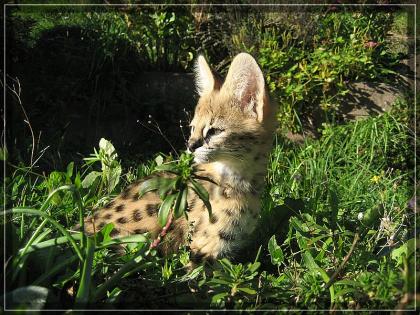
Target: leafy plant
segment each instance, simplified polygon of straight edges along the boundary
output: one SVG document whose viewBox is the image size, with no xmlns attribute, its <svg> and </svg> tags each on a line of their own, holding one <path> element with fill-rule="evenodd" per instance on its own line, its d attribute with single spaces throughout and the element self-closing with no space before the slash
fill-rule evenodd
<svg viewBox="0 0 420 315">
<path fill-rule="evenodd" d="M 83 180 L 81 184 L 83 188 L 89 188 L 95 184 L 96 179 L 101 178 L 99 189 L 100 191 L 104 187 L 109 195 L 119 183 L 122 170 L 120 162 L 117 160 L 118 156 L 112 143 L 105 139 L 101 137 L 99 144 L 99 152 L 94 147 L 94 154 L 91 154 L 91 157 L 84 159 L 87 161 L 87 165 L 90 165 L 96 162 L 101 162 L 101 172 L 95 171 L 91 171 Z"/>
<path fill-rule="evenodd" d="M 395 73 L 392 68 L 399 58 L 389 50 L 386 35 L 391 26 L 392 16 L 385 12 L 372 13 L 368 10 L 347 10 L 343 7 L 340 12 L 315 10 L 302 13 L 302 18 L 306 19 L 305 23 L 295 25 L 286 14 L 279 13 L 273 18 L 273 14 L 259 15 L 253 13 L 252 18 L 241 24 L 243 28 L 233 36 L 235 50 L 248 51 L 256 56 L 263 70 L 270 90 L 277 97 L 280 104 L 278 117 L 282 127 L 286 130 L 299 131 L 308 123 L 304 120 L 318 112 L 321 119 L 316 127 L 321 127 L 321 122 L 333 122 L 340 120 L 338 116 L 343 96 L 349 93 L 348 83 L 357 80 L 370 80 L 382 79 Z M 248 42 L 252 43 L 251 47 L 244 44 Z M 256 29 L 259 36 L 254 35 Z M 240 31 L 245 32 L 245 37 Z"/>
<path fill-rule="evenodd" d="M 47 9 L 39 10 L 35 7 L 29 7 L 14 11 L 13 15 L 17 18 L 31 23 L 28 32 L 22 34 L 29 45 L 34 46 L 42 37 L 44 33 L 59 30 L 65 27 L 69 29 L 80 27 L 83 39 L 90 40 L 95 47 L 96 60 L 96 66 L 102 66 L 108 61 L 115 63 L 121 54 L 125 56 L 133 53 L 137 55 L 144 68 L 151 68 L 163 70 L 187 69 L 191 66 L 194 56 L 192 48 L 195 44 L 192 18 L 182 7 L 176 10 L 168 8 L 153 9 L 143 8 L 139 10 L 129 10 L 122 13 L 112 9 L 84 10 L 83 8 L 57 7 L 52 5 Z"/>
<path fill-rule="evenodd" d="M 277 243 L 275 236 L 274 234 L 270 239 L 268 243 L 268 250 L 270 254 L 272 264 L 277 265 L 279 266 L 284 260 L 284 256 L 283 252 L 281 248 Z"/>
<path fill-rule="evenodd" d="M 111 239 L 109 235 L 113 225 L 106 227 L 100 232 L 93 237 L 88 237 L 81 233 L 71 234 L 58 222 L 45 212 L 45 210 L 55 194 L 63 190 L 67 190 L 72 191 L 78 204 L 81 224 L 83 227 L 83 206 L 78 192 L 74 186 L 62 186 L 50 194 L 42 207 L 38 210 L 30 208 L 20 207 L 14 208 L 8 213 L 13 214 L 22 214 L 40 216 L 44 219 L 31 236 L 22 246 L 17 252 L 12 262 L 8 264 L 7 275 L 10 275 L 10 284 L 17 280 L 17 276 L 23 273 L 29 254 L 35 255 L 39 252 L 49 251 L 48 259 L 56 260 L 60 261 L 54 267 L 46 270 L 33 281 L 34 286 L 48 282 L 50 278 L 69 266 L 79 262 L 79 267 L 70 278 L 78 274 L 80 275 L 80 281 L 77 292 L 76 299 L 76 303 L 83 307 L 91 298 L 93 289 L 91 279 L 93 273 L 94 252 L 100 250 L 105 250 L 113 246 L 129 243 L 144 244 L 148 240 L 142 235 L 136 235 L 125 237 Z M 60 247 L 67 244 L 70 244 L 75 254 L 60 259 Z M 44 239 L 54 232 L 50 229 L 45 227 L 47 223 L 51 224 L 64 236 L 51 238 L 45 241 Z M 109 287 L 110 282 L 106 282 L 97 290 L 100 292 Z M 43 264 L 36 266 L 39 268 Z"/>
<path fill-rule="evenodd" d="M 163 201 L 159 209 L 158 216 L 159 223 L 163 228 L 166 224 L 170 213 L 177 219 L 184 215 L 187 217 L 187 211 L 188 207 L 187 198 L 189 189 L 195 192 L 204 203 L 211 217 L 211 206 L 208 193 L 202 185 L 197 180 L 198 178 L 203 179 L 195 174 L 195 169 L 193 165 L 193 155 L 186 153 L 182 153 L 180 156 L 179 161 L 170 162 L 167 164 L 162 164 L 155 167 L 155 171 L 165 171 L 176 176 L 164 177 L 158 177 L 152 178 L 142 183 L 139 190 L 139 197 L 150 191 L 157 190 L 160 197 Z"/>
<path fill-rule="evenodd" d="M 211 305 L 224 308 L 234 305 L 239 308 L 250 299 L 257 294 L 257 291 L 253 288 L 260 265 L 258 261 L 244 265 L 240 264 L 232 264 L 228 259 L 222 259 L 218 261 L 222 268 L 213 272 L 213 278 L 207 283 L 214 289 L 216 294 L 212 296 Z"/>
<path fill-rule="evenodd" d="M 71 308 L 99 305 L 129 305 L 153 308 L 163 304 L 172 307 L 229 308 L 255 310 L 291 308 L 303 309 L 394 308 L 406 293 L 413 292 L 415 284 L 413 234 L 414 213 L 407 211 L 407 202 L 412 197 L 407 162 L 401 163 L 401 156 L 408 156 L 409 145 L 402 145 L 407 139 L 406 119 L 401 116 L 406 102 L 400 102 L 399 116 L 385 115 L 340 126 L 328 126 L 320 140 L 307 140 L 302 146 L 278 139 L 269 164 L 268 185 L 261 214 L 270 224 L 262 223 L 252 240 L 257 248 L 262 248 L 256 259 L 243 257 L 235 261 L 224 258 L 210 267 L 201 266 L 187 273 L 184 268 L 188 263 L 189 252 L 185 246 L 176 254 L 163 258 L 157 256 L 151 240 L 146 235 L 112 238 L 112 224 L 107 225 L 93 237 L 88 238 L 71 228 L 85 216 L 87 206 L 109 196 L 107 189 L 101 189 L 93 198 L 89 189 L 82 187 L 80 178 L 85 178 L 93 165 L 89 159 L 84 165 L 70 164 L 63 171 L 55 170 L 56 174 L 50 176 L 35 173 L 22 166 L 15 169 L 5 181 L 11 204 L 11 211 L 7 212 L 6 289 L 11 307 L 20 308 L 31 306 L 22 298 L 20 307 L 14 297 L 24 292 L 40 296 L 38 307 L 46 309 L 53 307 L 50 297 L 61 306 L 67 299 Z M 153 175 L 152 170 L 168 174 L 170 190 L 164 185 L 151 187 L 159 193 L 159 188 L 168 189 L 162 199 L 172 194 L 172 210 L 176 205 L 177 197 L 182 187 L 195 194 L 191 180 L 199 182 L 204 179 L 196 177 L 192 156 L 185 154 L 175 161 L 161 155 L 119 177 L 131 180 L 137 180 L 137 175 Z M 103 160 L 116 156 L 108 144 Z M 294 208 L 289 198 L 304 200 L 301 206 Z M 275 219 L 278 206 L 282 215 L 287 212 L 287 219 Z M 115 255 L 114 246 L 125 245 L 121 255 Z M 80 169 L 86 169 L 79 179 L 79 185 L 75 185 Z M 182 215 L 189 215 L 187 207 L 177 211 Z M 130 300 L 130 292 L 136 292 L 136 300 Z M 410 307 L 414 300 L 408 300 L 406 307 Z"/>
</svg>

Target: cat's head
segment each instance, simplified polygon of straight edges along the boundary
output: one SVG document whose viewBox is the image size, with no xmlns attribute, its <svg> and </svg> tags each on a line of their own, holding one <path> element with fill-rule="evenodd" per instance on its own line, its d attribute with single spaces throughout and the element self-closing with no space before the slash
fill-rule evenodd
<svg viewBox="0 0 420 315">
<path fill-rule="evenodd" d="M 226 78 L 224 82 L 214 76 L 204 57 L 200 56 L 196 64 L 196 86 L 200 96 L 191 125 L 191 134 L 188 144 L 189 151 L 193 152 L 197 163 L 203 163 L 220 161 L 231 162 L 238 162 L 253 159 L 257 162 L 259 152 L 262 146 L 271 144 L 275 123 L 275 109 L 269 100 L 262 72 L 254 58 L 248 54 L 242 52 L 233 59 Z"/>
</svg>

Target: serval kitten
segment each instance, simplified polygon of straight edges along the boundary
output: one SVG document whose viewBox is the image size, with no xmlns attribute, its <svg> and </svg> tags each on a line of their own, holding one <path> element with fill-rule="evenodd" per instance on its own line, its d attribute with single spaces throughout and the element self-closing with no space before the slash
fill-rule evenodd
<svg viewBox="0 0 420 315">
<path fill-rule="evenodd" d="M 226 79 L 223 83 L 214 76 L 204 58 L 200 55 L 196 64 L 196 85 L 200 96 L 191 125 L 191 135 L 188 142 L 188 148 L 194 155 L 194 160 L 198 167 L 197 175 L 209 178 L 213 181 L 204 180 L 199 182 L 208 190 L 213 213 L 210 218 L 204 203 L 190 190 L 188 197 L 188 221 L 182 217 L 173 223 L 163 241 L 159 246 L 163 253 L 175 252 L 181 244 L 186 244 L 189 231 L 193 232 L 189 246 L 191 250 L 191 262 L 195 264 L 203 260 L 212 260 L 233 254 L 254 230 L 259 215 L 260 197 L 264 184 L 269 152 L 271 148 L 275 126 L 275 110 L 268 97 L 262 72 L 253 57 L 245 53 L 241 53 L 234 58 L 228 72 Z M 161 200 L 155 192 L 149 192 L 139 199 L 138 194 L 141 181 L 131 185 L 105 207 L 95 212 L 94 216 L 86 219 L 86 233 L 93 233 L 100 229 L 107 223 L 111 222 L 115 225 L 113 236 L 150 232 L 153 238 L 162 230 L 157 221 L 157 213 Z M 170 176 L 163 173 L 153 176 Z"/>
</svg>

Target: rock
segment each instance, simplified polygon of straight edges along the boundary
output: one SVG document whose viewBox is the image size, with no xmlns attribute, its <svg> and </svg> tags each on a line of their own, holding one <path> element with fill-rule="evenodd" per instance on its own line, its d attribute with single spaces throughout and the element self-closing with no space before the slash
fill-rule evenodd
<svg viewBox="0 0 420 315">
<path fill-rule="evenodd" d="M 398 86 L 380 82 L 356 82 L 348 86 L 350 92 L 344 97 L 340 101 L 341 104 L 340 113 L 345 120 L 350 120 L 371 115 L 377 115 L 390 110 L 391 106 L 398 99 L 401 94 L 401 90 Z"/>
</svg>

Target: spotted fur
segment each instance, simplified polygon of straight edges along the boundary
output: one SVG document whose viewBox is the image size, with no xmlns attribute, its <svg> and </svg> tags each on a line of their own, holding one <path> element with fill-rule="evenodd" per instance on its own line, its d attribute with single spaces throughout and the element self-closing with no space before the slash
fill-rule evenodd
<svg viewBox="0 0 420 315">
<path fill-rule="evenodd" d="M 268 153 L 270 149 L 275 126 L 275 107 L 269 102 L 262 73 L 254 59 L 249 54 L 241 53 L 233 59 L 225 81 L 222 82 L 213 75 L 203 56 L 198 58 L 196 70 L 197 90 L 200 96 L 191 125 L 191 134 L 188 144 L 189 149 L 193 152 L 199 175 L 212 180 L 199 180 L 208 191 L 214 215 L 210 217 L 202 201 L 191 191 L 188 196 L 188 214 L 189 222 L 182 218 L 174 222 L 160 247 L 163 253 L 175 252 L 180 245 L 187 242 L 188 231 L 192 233 L 189 245 L 192 263 L 198 263 L 203 260 L 211 260 L 231 255 L 252 232 L 259 214 L 260 196 L 264 183 Z M 96 213 L 93 218 L 86 218 L 86 233 L 93 233 L 99 230 L 108 222 L 114 223 L 115 228 L 112 235 L 125 235 L 148 232 L 155 238 L 161 230 L 157 220 L 158 207 L 161 201 L 156 192 L 149 192 L 139 199 L 138 193 L 142 180 L 129 186 L 117 197 Z M 164 174 L 154 176 L 169 176 Z M 193 226 L 189 231 L 189 224 Z"/>
</svg>

